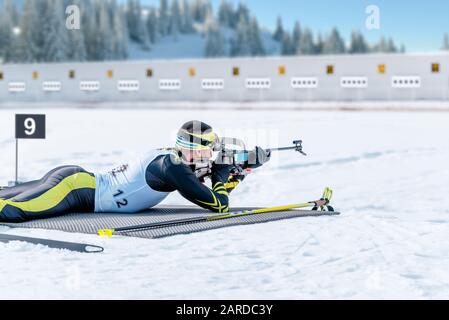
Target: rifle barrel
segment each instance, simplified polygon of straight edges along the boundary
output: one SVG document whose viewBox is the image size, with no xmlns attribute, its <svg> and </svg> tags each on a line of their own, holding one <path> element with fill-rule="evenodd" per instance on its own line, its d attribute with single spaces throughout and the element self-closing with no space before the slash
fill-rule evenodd
<svg viewBox="0 0 449 320">
<path fill-rule="evenodd" d="M 289 147 L 273 148 L 267 149 L 267 151 L 284 151 L 291 150 L 295 150 L 298 148 L 295 146 L 291 146 L 293 147 Z"/>
</svg>

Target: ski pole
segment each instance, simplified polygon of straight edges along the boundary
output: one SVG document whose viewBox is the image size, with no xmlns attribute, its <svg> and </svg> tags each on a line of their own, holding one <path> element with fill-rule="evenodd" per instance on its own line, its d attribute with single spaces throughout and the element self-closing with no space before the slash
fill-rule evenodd
<svg viewBox="0 0 449 320">
<path fill-rule="evenodd" d="M 146 224 L 124 227 L 109 229 L 101 229 L 97 231 L 100 236 L 106 236 L 110 237 L 119 232 L 137 231 L 147 229 L 152 229 L 166 227 L 178 226 L 178 225 L 213 221 L 229 219 L 244 216 L 276 212 L 287 211 L 293 209 L 297 209 L 311 207 L 316 208 L 325 207 L 329 203 L 329 199 L 322 199 L 303 203 L 272 207 L 250 210 L 239 211 L 220 215 L 202 217 L 198 217 L 169 221 Z M 329 211 L 333 211 L 333 207 L 328 207 Z"/>
</svg>

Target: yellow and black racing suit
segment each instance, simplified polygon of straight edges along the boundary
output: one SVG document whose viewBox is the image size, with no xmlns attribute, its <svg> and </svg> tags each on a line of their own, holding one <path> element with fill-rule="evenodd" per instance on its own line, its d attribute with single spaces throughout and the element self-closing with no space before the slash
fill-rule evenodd
<svg viewBox="0 0 449 320">
<path fill-rule="evenodd" d="M 22 222 L 34 219 L 45 218 L 75 212 L 95 212 L 95 196 L 96 180 L 95 175 L 78 166 L 63 166 L 55 169 L 46 174 L 42 179 L 25 183 L 0 191 L 0 222 Z M 172 154 L 166 154 L 158 157 L 149 164 L 145 172 L 145 179 L 149 187 L 159 192 L 170 192 L 177 191 L 188 200 L 202 207 L 218 213 L 229 211 L 229 193 L 242 181 L 244 177 L 230 177 L 230 171 L 235 167 L 231 165 L 214 165 L 212 169 L 212 190 L 203 184 L 195 175 L 191 167 L 185 164 Z"/>
</svg>

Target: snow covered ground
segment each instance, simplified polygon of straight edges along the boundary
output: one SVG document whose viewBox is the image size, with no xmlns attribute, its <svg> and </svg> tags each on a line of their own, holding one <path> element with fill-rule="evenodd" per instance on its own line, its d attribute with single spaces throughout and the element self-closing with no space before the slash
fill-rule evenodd
<svg viewBox="0 0 449 320">
<path fill-rule="evenodd" d="M 195 118 L 210 122 L 223 134 L 246 137 L 249 145 L 271 146 L 289 144 L 295 138 L 303 138 L 307 158 L 291 152 L 275 156 L 272 162 L 249 177 L 232 196 L 232 205 L 268 206 L 316 199 L 326 185 L 335 188 L 334 206 L 343 213 L 340 217 L 306 218 L 255 225 L 235 227 L 157 240 L 123 238 L 101 239 L 95 236 L 48 231 L 0 228 L 2 232 L 16 234 L 86 242 L 105 246 L 105 254 L 91 255 L 70 253 L 22 243 L 0 244 L 0 299 L 17 298 L 91 298 L 272 299 L 342 299 L 397 298 L 442 299 L 449 297 L 449 143 L 449 113 L 339 112 L 259 111 L 155 110 L 59 109 L 38 110 L 47 114 L 48 138 L 44 141 L 20 141 L 20 177 L 25 180 L 38 178 L 55 166 L 63 164 L 79 164 L 92 171 L 105 170 L 143 149 L 172 145 L 176 129 L 185 121 Z M 4 183 L 14 177 L 14 109 L 0 110 L 0 182 Z M 186 203 L 179 195 L 174 194 L 167 199 L 166 204 Z"/>
</svg>

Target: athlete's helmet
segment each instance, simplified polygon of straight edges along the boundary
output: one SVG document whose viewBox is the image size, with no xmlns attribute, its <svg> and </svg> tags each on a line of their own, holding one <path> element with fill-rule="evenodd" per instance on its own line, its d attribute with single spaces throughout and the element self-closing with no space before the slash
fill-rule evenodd
<svg viewBox="0 0 449 320">
<path fill-rule="evenodd" d="M 211 126 L 203 122 L 196 120 L 191 121 L 187 122 L 179 129 L 177 138 L 176 139 L 176 146 L 178 149 L 197 150 L 203 150 L 216 149 L 219 145 L 219 140 L 217 135 L 213 131 Z"/>
<path fill-rule="evenodd" d="M 219 147 L 219 140 L 217 135 L 213 131 L 212 127 L 205 123 L 197 120 L 193 120 L 188 122 L 184 124 L 178 132 L 177 137 L 176 146 L 178 149 L 197 150 L 207 150 L 209 149 L 214 150 Z"/>
</svg>

